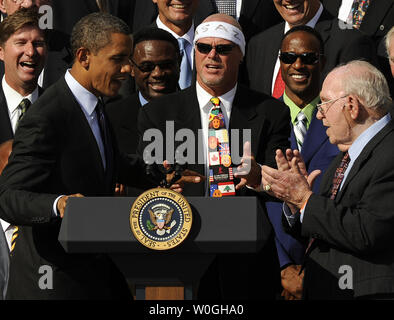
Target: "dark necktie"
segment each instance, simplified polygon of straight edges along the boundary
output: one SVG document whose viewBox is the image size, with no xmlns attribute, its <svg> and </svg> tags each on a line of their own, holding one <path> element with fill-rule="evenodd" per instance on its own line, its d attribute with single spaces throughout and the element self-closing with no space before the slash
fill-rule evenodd
<svg viewBox="0 0 394 320">
<path fill-rule="evenodd" d="M 330 200 L 334 200 L 336 196 L 340 186 L 344 178 L 345 171 L 347 170 L 350 161 L 350 157 L 347 151 L 341 161 L 340 165 L 337 168 L 334 175 L 332 187 L 330 193 Z M 310 253 L 310 249 L 315 239 L 316 238 L 311 238 L 311 240 L 310 240 L 305 254 L 306 256 Z"/>
<path fill-rule="evenodd" d="M 104 147 L 105 161 L 106 166 L 105 171 L 105 175 L 106 185 L 109 189 L 112 185 L 113 161 L 113 150 L 111 141 L 111 137 L 106 119 L 104 111 L 104 104 L 101 97 L 99 98 L 95 109 L 98 121 L 101 136 Z"/>
<path fill-rule="evenodd" d="M 209 117 L 208 134 L 208 147 L 209 169 L 209 174 L 210 196 L 213 197 L 218 197 L 235 195 L 235 187 L 233 179 L 233 171 L 230 150 L 228 130 L 226 128 L 224 116 L 220 104 L 220 99 L 214 96 L 211 100 L 213 105 L 210 111 Z"/>
<path fill-rule="evenodd" d="M 27 111 L 31 104 L 30 100 L 26 98 L 24 98 L 20 103 L 17 108 L 20 110 L 20 114 L 17 121 L 16 127 L 18 127 L 19 123 Z"/>
</svg>

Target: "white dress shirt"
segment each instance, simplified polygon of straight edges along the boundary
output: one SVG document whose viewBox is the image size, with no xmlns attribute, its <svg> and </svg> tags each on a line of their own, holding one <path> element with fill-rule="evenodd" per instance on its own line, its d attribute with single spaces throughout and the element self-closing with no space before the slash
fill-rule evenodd
<svg viewBox="0 0 394 320">
<path fill-rule="evenodd" d="M 338 14 L 338 19 L 344 21 L 344 22 L 352 24 L 352 23 L 353 22 L 348 19 L 353 6 L 354 0 L 342 0 L 342 3 L 339 9 Z"/>
<path fill-rule="evenodd" d="M 323 6 L 320 2 L 320 6 L 314 17 L 307 23 L 305 24 L 308 26 L 312 28 L 314 28 L 322 13 L 323 9 Z M 274 88 L 275 84 L 276 78 L 278 74 L 280 66 L 280 62 L 279 57 L 278 57 L 276 61 L 272 81 L 271 93 L 273 93 Z M 284 34 L 291 29 L 288 23 L 286 21 L 285 24 Z M 278 54 L 279 55 L 279 51 Z"/>
<path fill-rule="evenodd" d="M 201 139 L 203 144 L 204 157 L 205 161 L 205 173 L 206 177 L 209 177 L 208 152 L 208 132 L 209 114 L 212 107 L 212 102 L 210 102 L 212 95 L 207 92 L 196 81 L 196 87 L 197 99 L 199 104 L 202 129 L 202 135 Z M 236 91 L 237 85 L 235 87 L 226 93 L 218 97 L 220 100 L 225 123 L 227 130 L 229 129 L 229 122 L 231 115 L 232 106 Z M 209 179 L 206 179 L 206 196 L 209 192 Z"/>
</svg>

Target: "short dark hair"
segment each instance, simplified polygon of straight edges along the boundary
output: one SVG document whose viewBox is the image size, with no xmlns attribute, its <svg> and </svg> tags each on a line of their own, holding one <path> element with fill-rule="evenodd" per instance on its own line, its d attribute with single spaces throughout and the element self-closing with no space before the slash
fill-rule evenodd
<svg viewBox="0 0 394 320">
<path fill-rule="evenodd" d="M 82 47 L 86 48 L 95 54 L 101 49 L 110 43 L 112 33 L 119 33 L 127 35 L 130 35 L 130 30 L 126 23 L 121 20 L 121 19 L 107 13 L 96 12 L 85 16 L 78 21 L 73 28 L 71 36 L 71 49 L 75 58 L 78 49 Z"/>
<path fill-rule="evenodd" d="M 21 8 L 11 15 L 7 16 L 0 24 L 0 46 L 4 46 L 4 45 L 13 34 L 22 28 L 26 26 L 31 26 L 35 27 L 39 29 L 44 33 L 45 42 L 47 39 L 47 33 L 39 27 L 39 20 L 41 15 L 38 12 L 37 8 Z"/>
<path fill-rule="evenodd" d="M 179 45 L 177 40 L 172 34 L 165 30 L 154 27 L 146 27 L 133 34 L 133 54 L 137 44 L 144 41 L 155 40 L 167 41 L 173 45 L 176 51 L 178 60 L 181 60 L 180 50 Z"/>
<path fill-rule="evenodd" d="M 300 25 L 292 28 L 284 34 L 284 35 L 281 42 L 281 46 L 286 37 L 295 32 L 305 32 L 310 34 L 314 36 L 319 42 L 320 50 L 320 54 L 324 54 L 324 43 L 322 38 L 319 32 L 313 28 L 310 27 L 305 25 Z"/>
</svg>

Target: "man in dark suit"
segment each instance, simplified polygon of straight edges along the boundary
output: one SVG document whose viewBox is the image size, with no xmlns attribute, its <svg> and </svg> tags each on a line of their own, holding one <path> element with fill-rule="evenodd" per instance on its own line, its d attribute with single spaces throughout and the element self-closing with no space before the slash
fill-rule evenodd
<svg viewBox="0 0 394 320">
<path fill-rule="evenodd" d="M 12 146 L 11 140 L 20 120 L 24 115 L 29 105 L 35 102 L 42 91 L 37 84 L 38 78 L 44 66 L 47 50 L 44 31 L 39 28 L 39 16 L 34 10 L 28 9 L 21 9 L 5 19 L 0 25 L 0 60 L 4 62 L 5 68 L 5 75 L 1 77 L 0 90 L 0 142 L 3 152 L 2 157 L 6 160 L 5 156 L 9 154 L 7 148 Z M 7 222 L 0 219 L 1 226 L 0 245 L 1 264 L 0 269 L 0 299 L 5 298 L 5 290 L 7 286 L 9 265 L 9 251 L 11 248 L 11 239 L 15 227 Z"/>
<path fill-rule="evenodd" d="M 163 141 L 172 143 L 174 138 L 166 135 L 167 121 L 173 121 L 175 133 L 182 128 L 193 132 L 196 142 L 186 156 L 196 155 L 194 159 L 188 159 L 188 168 L 210 178 L 203 183 L 184 186 L 184 194 L 188 196 L 210 196 L 223 195 L 218 186 L 223 177 L 231 190 L 238 195 L 255 195 L 254 191 L 247 188 L 241 188 L 242 181 L 235 192 L 232 175 L 227 172 L 226 152 L 231 152 L 232 163 L 237 157 L 236 150 L 242 150 L 246 133 L 250 129 L 249 141 L 251 145 L 251 151 L 259 163 L 274 163 L 274 146 L 284 147 L 288 144 L 289 126 L 289 112 L 283 104 L 265 95 L 250 90 L 237 83 L 238 69 L 245 50 L 245 41 L 236 20 L 226 15 L 219 14 L 208 17 L 196 30 L 195 47 L 196 81 L 190 88 L 155 99 L 141 109 L 138 123 L 141 136 L 149 129 L 158 129 L 163 135 Z M 275 285 L 279 278 L 279 270 L 274 268 L 275 254 L 272 250 L 273 242 L 271 227 L 264 212 L 264 233 L 266 246 L 260 255 L 244 255 L 240 256 L 228 255 L 221 256 L 216 261 L 219 272 L 215 274 L 212 268 L 200 285 L 200 298 L 215 297 L 213 293 L 216 289 L 215 284 L 219 276 L 222 299 L 260 299 L 264 298 L 273 299 L 275 295 Z M 211 97 L 217 97 L 223 113 L 221 117 L 228 130 L 225 134 L 220 130 L 213 135 L 209 128 L 210 111 L 213 106 Z M 218 143 L 223 147 L 220 164 L 213 164 L 214 152 L 209 152 L 208 147 L 212 149 L 211 140 L 217 148 Z M 225 145 L 228 141 L 228 133 L 232 130 L 239 132 L 239 141 L 232 141 L 232 147 L 226 151 Z M 149 141 L 142 141 L 138 151 L 145 156 Z M 270 251 L 269 260 L 257 265 L 256 261 L 266 254 Z M 185 155 L 174 153 L 175 162 Z M 175 140 L 175 151 L 182 142 Z M 199 132 L 203 145 L 198 146 Z M 209 182 L 211 178 L 219 183 Z M 163 154 L 167 152 L 164 145 Z M 261 171 L 257 165 L 257 173 Z M 259 182 L 258 178 L 253 182 Z"/>
<path fill-rule="evenodd" d="M 292 149 L 299 150 L 305 162 L 308 173 L 318 169 L 324 172 L 339 151 L 335 145 L 330 144 L 322 122 L 316 118 L 317 109 L 316 105 L 320 102 L 319 93 L 320 74 L 323 69 L 325 60 L 324 51 L 324 45 L 320 35 L 315 29 L 302 25 L 290 29 L 285 35 L 282 41 L 280 54 L 281 70 L 285 84 L 285 90 L 282 99 L 290 110 L 292 127 L 290 140 Z M 301 298 L 302 290 L 302 277 L 299 273 L 306 247 L 303 243 L 283 231 L 281 218 L 282 204 L 274 202 L 266 203 L 268 214 L 275 231 L 275 238 L 281 270 L 282 286 L 285 290 L 281 293 L 286 299 Z M 319 189 L 320 182 L 318 178 L 312 187 L 316 193 Z"/>
<path fill-rule="evenodd" d="M 67 254 L 57 240 L 62 217 L 69 197 L 76 196 L 100 196 L 113 194 L 115 178 L 121 172 L 125 182 L 145 183 L 143 171 L 137 164 L 137 160 L 119 156 L 115 144 L 111 138 L 111 129 L 102 108 L 102 96 L 115 96 L 126 73 L 130 73 L 131 40 L 128 26 L 119 19 L 108 14 L 94 13 L 81 19 L 74 29 L 71 42 L 75 59 L 71 69 L 39 98 L 20 123 L 14 139 L 13 151 L 6 167 L 0 177 L 0 217 L 11 223 L 19 226 L 14 249 L 11 253 L 10 274 L 7 298 L 12 299 L 101 299 L 130 297 L 123 277 L 106 256 L 102 255 Z M 51 271 L 46 286 L 42 284 L 42 265 Z"/>
<path fill-rule="evenodd" d="M 250 40 L 247 53 L 246 65 L 249 84 L 251 88 L 272 95 L 277 98 L 283 94 L 284 84 L 280 76 L 279 69 L 279 61 L 278 56 L 281 40 L 285 32 L 297 25 L 305 24 L 315 28 L 322 36 L 324 43 L 324 49 L 327 60 L 322 75 L 321 82 L 329 71 L 337 65 L 354 59 L 361 58 L 376 63 L 376 54 L 371 41 L 368 37 L 363 35 L 357 30 L 341 30 L 338 19 L 335 19 L 326 11 L 318 0 L 305 0 L 301 4 L 293 5 L 289 5 L 279 0 L 274 0 L 275 6 L 285 21 L 257 35 Z"/>
<path fill-rule="evenodd" d="M 356 8 L 357 0 L 349 0 L 345 1 L 339 0 L 322 0 L 323 4 L 331 14 L 348 23 L 345 27 L 354 27 L 359 29 L 363 33 L 371 37 L 374 43 L 374 47 L 376 50 L 379 62 L 379 68 L 385 75 L 389 85 L 392 97 L 394 93 L 394 82 L 391 77 L 389 65 L 387 61 L 384 43 L 384 38 L 388 32 L 394 25 L 394 2 L 391 0 L 369 0 L 364 16 L 359 16 L 363 19 L 357 24 L 354 20 L 358 16 L 352 14 L 353 8 Z M 353 16 L 353 20 L 348 18 Z"/>
<path fill-rule="evenodd" d="M 107 113 L 115 134 L 119 150 L 126 153 L 131 154 L 136 153 L 139 139 L 137 122 L 139 111 L 146 103 L 163 95 L 177 91 L 178 83 L 180 63 L 180 54 L 177 40 L 169 32 L 157 28 L 149 27 L 141 30 L 134 34 L 133 39 L 133 49 L 131 70 L 131 74 L 135 80 L 138 91 L 130 96 L 106 105 Z M 130 196 L 135 196 L 140 194 L 142 190 L 134 188 L 127 188 L 126 194 Z"/>
<path fill-rule="evenodd" d="M 284 209 L 284 225 L 300 236 L 312 239 L 309 243 L 305 259 L 304 299 L 394 299 L 394 255 L 390 245 L 393 241 L 394 213 L 392 201 L 394 194 L 394 157 L 392 152 L 388 152 L 394 143 L 394 126 L 387 109 L 391 101 L 388 86 L 383 74 L 367 62 L 361 61 L 353 61 L 330 72 L 324 82 L 320 96 L 322 101 L 317 116 L 327 128 L 327 134 L 332 144 L 336 144 L 341 151 L 327 170 L 322 180 L 319 194 L 312 191 L 310 184 L 320 171 L 314 171 L 308 175 L 297 151 L 286 151 L 287 160 L 279 150 L 277 156 L 278 170 L 263 166 L 262 171 L 264 189 L 287 203 L 288 207 Z"/>
</svg>

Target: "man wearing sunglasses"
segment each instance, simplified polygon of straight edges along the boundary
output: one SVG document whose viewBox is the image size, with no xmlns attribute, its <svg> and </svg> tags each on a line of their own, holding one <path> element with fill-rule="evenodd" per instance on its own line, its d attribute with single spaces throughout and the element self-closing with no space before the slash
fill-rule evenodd
<svg viewBox="0 0 394 320">
<path fill-rule="evenodd" d="M 323 42 L 319 33 L 311 27 L 305 26 L 296 26 L 286 33 L 282 41 L 280 53 L 281 71 L 285 85 L 285 91 L 281 99 L 290 108 L 292 130 L 290 139 L 291 143 L 291 148 L 299 150 L 306 164 L 308 172 L 318 169 L 324 172 L 339 151 L 335 145 L 330 144 L 322 122 L 316 118 L 317 111 L 317 105 L 320 101 L 319 90 L 320 77 L 325 62 Z M 275 238 L 281 270 L 282 287 L 284 288 L 282 295 L 285 299 L 300 299 L 302 294 L 302 277 L 299 273 L 306 248 L 305 245 L 283 231 L 281 218 L 282 204 L 269 201 L 266 205 L 269 216 L 275 231 Z M 318 193 L 320 182 L 318 177 L 313 186 L 313 191 Z"/>
<path fill-rule="evenodd" d="M 207 177 L 211 177 L 210 170 L 211 156 L 209 138 L 214 138 L 216 147 L 218 141 L 223 143 L 226 139 L 209 129 L 213 106 L 212 98 L 221 109 L 220 123 L 224 125 L 230 134 L 231 130 L 236 130 L 240 135 L 238 141 L 232 141 L 232 146 L 226 152 L 233 152 L 230 158 L 235 158 L 234 142 L 243 151 L 243 141 L 244 129 L 251 129 L 251 151 L 258 163 L 274 163 L 274 152 L 275 146 L 282 148 L 288 144 L 290 118 L 288 109 L 280 102 L 265 95 L 251 90 L 237 83 L 239 67 L 245 53 L 245 40 L 238 22 L 232 17 L 222 14 L 216 14 L 209 17 L 197 27 L 195 39 L 195 57 L 196 81 L 188 89 L 153 100 L 141 109 L 138 122 L 141 135 L 147 130 L 152 128 L 159 129 L 163 135 L 164 141 L 175 145 L 175 151 L 181 143 L 166 133 L 166 121 L 173 121 L 176 132 L 181 129 L 189 129 L 194 133 L 195 143 L 193 151 L 195 155 L 194 162 L 188 162 L 188 168 Z M 270 253 L 262 262 L 256 263 L 257 257 L 253 254 L 240 256 L 236 255 L 221 256 L 201 282 L 199 294 L 199 298 L 250 299 L 273 299 L 280 271 L 275 263 L 274 246 L 271 225 L 263 212 L 263 222 L 265 247 Z M 214 187 L 207 178 L 205 183 L 185 185 L 183 193 L 187 196 L 211 196 Z M 236 186 L 236 195 L 255 195 L 254 191 L 242 186 L 242 182 Z M 149 142 L 142 142 L 138 152 L 142 153 Z M 197 142 L 199 139 L 204 142 L 198 146 Z M 253 182 L 260 183 L 259 177 Z M 215 272 L 217 266 L 219 273 Z"/>
<path fill-rule="evenodd" d="M 136 32 L 133 36 L 133 51 L 131 59 L 131 74 L 135 81 L 137 88 L 137 92 L 128 97 L 107 105 L 107 113 L 115 134 L 119 149 L 128 154 L 135 154 L 138 144 L 138 139 L 137 120 L 140 109 L 146 104 L 154 99 L 177 91 L 181 56 L 177 40 L 168 32 L 158 28 L 148 27 Z M 126 193 L 130 196 L 134 196 L 139 195 L 142 191 L 128 186 Z"/>
<path fill-rule="evenodd" d="M 323 39 L 326 58 L 326 63 L 322 72 L 321 82 L 329 71 L 339 64 L 343 63 L 356 59 L 362 59 L 377 64 L 376 51 L 370 38 L 362 34 L 359 30 L 343 29 L 338 19 L 334 18 L 323 6 L 319 0 L 273 0 L 276 8 L 282 17 L 284 21 L 257 35 L 250 40 L 248 47 L 246 65 L 249 84 L 252 89 L 266 93 L 278 98 L 283 94 L 284 86 L 280 71 L 280 62 L 278 56 L 282 37 L 289 30 L 295 26 L 302 25 L 307 25 L 316 29 L 321 35 Z"/>
</svg>

